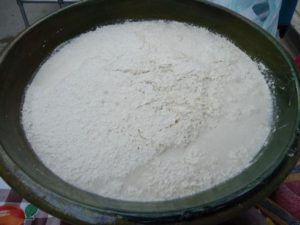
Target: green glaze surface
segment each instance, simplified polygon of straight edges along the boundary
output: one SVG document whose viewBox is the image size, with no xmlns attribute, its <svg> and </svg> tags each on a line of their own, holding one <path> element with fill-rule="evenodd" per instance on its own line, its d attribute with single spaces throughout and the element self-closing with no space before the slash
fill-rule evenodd
<svg viewBox="0 0 300 225">
<path fill-rule="evenodd" d="M 73 5 L 54 14 L 39 22 L 18 36 L 4 52 L 0 58 L 0 173 L 3 178 L 22 195 L 37 206 L 52 214 L 77 224 L 132 224 L 132 221 L 158 224 L 165 222 L 184 221 L 189 220 L 188 224 L 214 224 L 226 219 L 251 206 L 274 190 L 290 171 L 297 160 L 299 153 L 297 133 L 299 120 L 299 92 L 297 72 L 291 59 L 276 40 L 254 24 L 223 8 L 217 7 L 204 1 L 190 0 L 90 0 Z M 228 38 L 255 60 L 263 62 L 268 68 L 275 85 L 274 96 L 278 118 L 274 119 L 273 132 L 270 136 L 267 144 L 261 151 L 253 165 L 236 177 L 212 189 L 192 196 L 179 199 L 161 202 L 147 202 L 143 203 L 122 201 L 101 197 L 78 189 L 64 182 L 50 171 L 41 163 L 32 150 L 25 137 L 20 121 L 20 111 L 25 89 L 39 66 L 58 45 L 84 32 L 91 30 L 98 26 L 120 22 L 127 20 L 152 20 L 161 19 L 181 21 L 207 28 Z M 177 224 L 186 224 L 186 222 L 181 222 Z"/>
</svg>

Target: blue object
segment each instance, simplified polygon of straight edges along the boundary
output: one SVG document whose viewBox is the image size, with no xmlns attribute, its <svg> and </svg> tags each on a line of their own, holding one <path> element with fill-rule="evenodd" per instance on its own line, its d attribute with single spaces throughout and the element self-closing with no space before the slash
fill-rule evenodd
<svg viewBox="0 0 300 225">
<path fill-rule="evenodd" d="M 279 26 L 286 26 L 290 25 L 291 20 L 295 11 L 298 0 L 282 0 L 282 4 L 280 12 L 279 21 Z"/>
<path fill-rule="evenodd" d="M 244 16 L 259 25 L 270 33 L 276 37 L 278 24 L 279 14 L 281 7 L 282 0 L 239 0 L 241 1 L 235 0 L 209 0 L 212 2 L 219 4 L 228 8 Z"/>
</svg>

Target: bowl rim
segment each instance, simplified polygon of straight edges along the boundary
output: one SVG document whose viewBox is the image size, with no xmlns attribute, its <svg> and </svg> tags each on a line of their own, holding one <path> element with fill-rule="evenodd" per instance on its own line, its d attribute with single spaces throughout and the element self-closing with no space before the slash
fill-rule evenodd
<svg viewBox="0 0 300 225">
<path fill-rule="evenodd" d="M 140 217 L 155 221 L 159 218 L 165 218 L 166 221 L 174 220 L 170 218 L 189 218 L 190 215 L 200 215 L 210 213 L 214 213 L 221 210 L 231 210 L 230 207 L 222 205 L 212 205 L 208 208 L 202 206 L 178 211 L 148 212 L 112 210 L 110 209 L 96 209 L 87 205 L 83 205 L 77 201 L 71 200 L 62 195 L 58 194 L 39 184 L 22 170 L 18 166 L 8 155 L 0 142 L 0 174 L 7 182 L 23 196 L 36 204 L 58 216 L 65 219 L 77 222 L 94 223 L 91 218 L 105 217 L 108 221 L 115 218 L 110 216 L 120 215 L 129 218 L 134 219 Z M 297 142 L 298 142 L 299 118 L 300 107 L 299 100 L 299 88 L 297 70 L 286 50 L 281 47 L 277 40 L 257 25 L 238 14 L 226 8 L 204 0 L 191 0 L 189 1 L 199 2 L 221 9 L 243 21 L 255 29 L 272 43 L 282 55 L 288 64 L 291 70 L 291 74 L 295 80 L 296 88 L 298 96 L 298 113 L 294 136 L 290 137 L 289 145 L 286 147 L 290 149 L 291 155 L 285 157 L 280 163 L 282 168 L 286 168 L 281 171 L 273 171 L 269 174 L 264 174 L 259 181 L 263 183 L 272 177 L 272 182 L 279 183 L 288 173 L 293 167 L 300 155 L 298 148 L 290 148 Z M 28 33 L 38 25 L 42 23 L 49 18 L 71 8 L 76 7 L 90 1 L 97 1 L 95 0 L 85 0 L 66 7 L 45 17 L 22 32 L 5 48 L 0 57 L 0 65 L 3 62 L 10 50 L 22 37 Z M 254 189 L 258 189 L 266 196 L 276 188 L 265 190 L 265 187 L 260 187 L 257 183 L 247 189 L 234 194 L 236 196 L 227 196 L 227 202 L 231 202 L 232 208 L 239 202 L 248 201 L 256 198 L 250 194 Z M 89 211 L 86 215 L 80 215 L 83 208 Z M 137 204 L 144 204 L 142 201 Z M 106 217 L 102 213 L 109 215 Z M 176 199 L 169 201 L 176 201 Z M 58 203 L 57 206 L 53 204 Z"/>
</svg>

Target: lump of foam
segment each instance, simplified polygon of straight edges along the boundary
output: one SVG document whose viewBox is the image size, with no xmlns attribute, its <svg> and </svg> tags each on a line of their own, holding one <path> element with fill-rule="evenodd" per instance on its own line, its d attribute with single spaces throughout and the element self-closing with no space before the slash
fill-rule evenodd
<svg viewBox="0 0 300 225">
<path fill-rule="evenodd" d="M 27 138 L 38 156 L 47 167 L 64 180 L 84 190 L 108 197 L 119 199 L 141 201 L 152 201 L 178 198 L 206 190 L 235 176 L 249 166 L 251 161 L 265 143 L 271 129 L 272 117 L 272 102 L 271 93 L 264 77 L 259 69 L 259 65 L 232 43 L 226 39 L 205 29 L 177 22 L 150 21 L 146 22 L 129 22 L 122 24 L 104 26 L 75 38 L 53 53 L 41 67 L 26 92 L 22 113 L 22 121 Z"/>
</svg>

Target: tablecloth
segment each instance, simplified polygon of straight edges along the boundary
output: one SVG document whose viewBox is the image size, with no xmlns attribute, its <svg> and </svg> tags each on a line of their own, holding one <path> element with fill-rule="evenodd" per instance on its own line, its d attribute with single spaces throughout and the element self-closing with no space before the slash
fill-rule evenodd
<svg viewBox="0 0 300 225">
<path fill-rule="evenodd" d="M 0 225 L 19 225 L 23 223 L 26 225 L 69 225 L 71 224 L 61 221 L 61 220 L 46 213 L 27 201 L 23 198 L 7 184 L 0 177 Z"/>
</svg>

